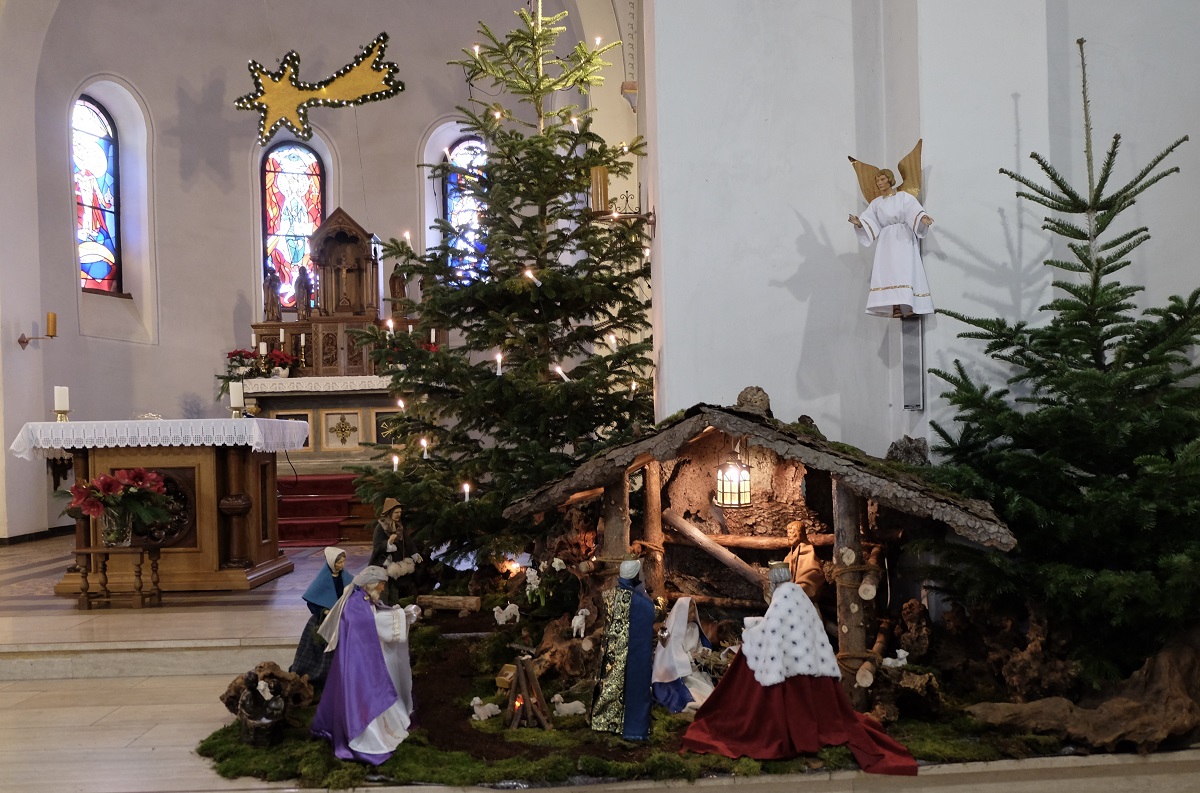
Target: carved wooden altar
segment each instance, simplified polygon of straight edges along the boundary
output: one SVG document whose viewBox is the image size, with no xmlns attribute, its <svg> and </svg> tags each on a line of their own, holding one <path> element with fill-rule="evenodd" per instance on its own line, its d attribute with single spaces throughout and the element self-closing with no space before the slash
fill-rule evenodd
<svg viewBox="0 0 1200 793">
<path fill-rule="evenodd" d="M 296 322 L 257 322 L 252 326 L 259 339 L 266 342 L 271 349 L 282 349 L 302 360 L 299 376 L 336 377 L 372 375 L 374 371 L 368 347 L 360 347 L 348 338 L 348 332 L 378 325 L 382 286 L 378 239 L 338 207 L 310 237 L 310 257 L 316 270 L 314 304 L 308 313 L 298 307 Z M 300 341 L 302 333 L 305 342 L 302 348 Z"/>
</svg>

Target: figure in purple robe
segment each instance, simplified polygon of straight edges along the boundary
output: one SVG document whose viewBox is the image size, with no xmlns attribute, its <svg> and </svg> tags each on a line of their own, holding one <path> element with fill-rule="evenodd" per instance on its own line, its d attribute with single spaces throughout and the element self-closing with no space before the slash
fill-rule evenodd
<svg viewBox="0 0 1200 793">
<path fill-rule="evenodd" d="M 332 742 L 336 757 L 378 765 L 384 762 L 407 736 L 414 709 L 408 641 L 409 628 L 420 616 L 420 607 L 394 608 L 382 604 L 380 598 L 386 585 L 387 573 L 382 567 L 368 566 L 353 579 L 354 586 L 346 589 L 319 630 L 328 643 L 326 651 L 334 654 L 324 691 L 312 724 L 312 734 Z"/>
</svg>

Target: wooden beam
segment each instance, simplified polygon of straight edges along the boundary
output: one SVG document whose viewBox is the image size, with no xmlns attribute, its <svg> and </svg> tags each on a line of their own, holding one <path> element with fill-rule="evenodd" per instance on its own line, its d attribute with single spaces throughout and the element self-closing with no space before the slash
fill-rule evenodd
<svg viewBox="0 0 1200 793">
<path fill-rule="evenodd" d="M 767 581 L 765 575 L 749 565 L 730 551 L 714 542 L 708 535 L 676 513 L 669 509 L 663 511 L 662 515 L 665 522 L 677 531 L 686 536 L 704 550 L 731 569 L 758 587 L 765 587 Z"/>
<path fill-rule="evenodd" d="M 477 612 L 481 609 L 481 598 L 477 596 L 457 596 L 419 595 L 416 599 L 416 605 L 430 613 L 440 610 L 447 610 Z"/>
<path fill-rule="evenodd" d="M 790 545 L 786 537 L 770 536 L 730 535 L 715 535 L 705 534 L 707 538 L 718 545 L 729 548 L 738 548 L 756 550 L 773 550 L 790 549 Z M 685 536 L 668 535 L 663 538 L 667 544 L 681 544 L 696 545 Z M 647 502 L 647 510 L 649 513 L 649 506 Z"/>
<path fill-rule="evenodd" d="M 575 493 L 557 507 L 561 511 L 573 505 L 593 500 L 602 496 L 604 488 L 593 488 L 593 489 L 582 491 Z"/>
<path fill-rule="evenodd" d="M 607 559 L 618 559 L 629 553 L 630 529 L 628 479 L 622 474 L 619 478 L 603 487 L 602 506 L 603 540 L 602 549 L 599 555 Z"/>
<path fill-rule="evenodd" d="M 866 689 L 873 685 L 878 662 L 873 658 L 864 661 L 856 673 L 856 682 L 859 687 Z M 889 621 L 884 620 L 881 624 L 872 649 L 873 656 L 881 658 L 886 651 L 888 635 L 891 626 Z"/>
<path fill-rule="evenodd" d="M 645 464 L 644 473 L 643 489 L 645 496 L 645 520 L 643 528 L 643 539 L 649 548 L 644 565 L 644 579 L 652 599 L 665 595 L 664 564 L 663 552 L 664 536 L 662 525 L 661 502 L 661 464 L 656 459 Z"/>
<path fill-rule="evenodd" d="M 626 468 L 626 476 L 627 476 L 643 468 L 648 466 L 652 463 L 657 464 L 657 459 L 651 454 L 647 452 L 638 455 Z"/>
<path fill-rule="evenodd" d="M 861 498 L 844 485 L 840 477 L 832 477 L 834 524 L 834 579 L 837 584 L 837 611 L 839 644 L 838 653 L 840 662 L 856 673 L 862 662 L 862 655 L 865 651 L 866 631 L 863 603 L 857 592 L 862 573 L 846 569 L 860 564 L 861 550 L 860 530 Z M 852 676 L 843 674 L 842 682 L 857 709 L 865 705 L 865 689 L 856 686 Z"/>
<path fill-rule="evenodd" d="M 710 606 L 716 608 L 743 609 L 760 611 L 765 612 L 768 605 L 764 599 L 760 601 L 756 600 L 740 599 L 695 595 L 687 595 L 680 593 L 672 593 L 666 597 L 672 603 L 683 597 L 690 597 L 696 606 Z"/>
<path fill-rule="evenodd" d="M 860 598 L 865 601 L 875 600 L 882 573 L 880 559 L 883 547 L 875 544 L 866 554 L 865 562 L 870 568 L 864 572 L 858 591 Z"/>
</svg>

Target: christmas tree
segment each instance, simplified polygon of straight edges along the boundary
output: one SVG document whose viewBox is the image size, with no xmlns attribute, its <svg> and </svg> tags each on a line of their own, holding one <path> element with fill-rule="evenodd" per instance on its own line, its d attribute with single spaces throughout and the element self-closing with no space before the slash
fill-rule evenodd
<svg viewBox="0 0 1200 793">
<path fill-rule="evenodd" d="M 1017 195 L 1054 211 L 1042 227 L 1062 240 L 1069 255 L 1044 262 L 1063 274 L 1052 283 L 1061 294 L 1043 307 L 1050 321 L 1037 325 L 942 312 L 975 328 L 959 337 L 985 341 L 987 355 L 1009 369 L 1008 388 L 994 389 L 974 379 L 960 361 L 951 372 L 932 370 L 953 387 L 944 395 L 956 410 L 957 436 L 934 424 L 947 462 L 937 474 L 960 492 L 989 499 L 1018 538 L 1019 547 L 1009 555 L 945 547 L 937 574 L 953 596 L 970 605 L 1029 609 L 1070 645 L 1084 678 L 1093 682 L 1129 671 L 1200 611 L 1200 392 L 1191 355 L 1200 333 L 1200 290 L 1138 313 L 1133 300 L 1142 287 L 1122 284 L 1117 275 L 1130 264 L 1130 255 L 1150 237 L 1146 227 L 1118 230 L 1118 221 L 1143 191 L 1179 169 L 1154 170 L 1188 138 L 1177 139 L 1121 187 L 1111 186 L 1121 136 L 1115 136 L 1098 170 L 1095 166 L 1084 46 L 1080 39 L 1087 188 L 1075 188 L 1043 157 L 1033 153 L 1048 185 L 1002 170 L 1023 187 Z"/>
<path fill-rule="evenodd" d="M 576 44 L 564 57 L 554 54 L 565 13 L 543 18 L 540 0 L 533 11 L 518 10 L 519 27 L 501 38 L 481 22 L 480 41 L 453 64 L 463 68 L 472 96 L 457 120 L 465 133 L 480 138 L 483 152 L 468 162 L 444 161 L 430 166 L 430 179 L 450 178 L 460 195 L 479 205 L 477 227 L 439 219 L 440 244 L 424 252 L 394 238 L 385 247 L 385 258 L 396 260 L 395 275 L 420 288 L 420 300 L 397 300 L 392 309 L 401 324 L 415 324 L 413 333 L 372 330 L 360 339 L 371 344 L 377 369 L 390 374 L 393 393 L 405 402 L 401 415 L 387 427 L 399 448 L 380 449 L 396 456 L 395 466 L 360 469 L 359 493 L 375 504 L 390 495 L 404 503 L 406 524 L 427 547 L 448 546 L 452 552 L 517 549 L 538 533 L 537 527 L 508 525 L 500 513 L 514 499 L 570 471 L 601 448 L 629 439 L 640 424 L 653 421 L 647 287 L 649 279 L 647 217 L 587 204 L 593 185 L 632 173 L 634 158 L 645 154 L 642 139 L 611 146 L 592 130 L 592 112 L 573 103 L 602 81 L 603 55 L 611 46 Z"/>
</svg>

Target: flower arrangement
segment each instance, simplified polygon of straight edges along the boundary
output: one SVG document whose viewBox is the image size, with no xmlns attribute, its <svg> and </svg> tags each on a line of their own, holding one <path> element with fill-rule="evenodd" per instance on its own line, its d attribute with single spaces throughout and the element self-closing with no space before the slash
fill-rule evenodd
<svg viewBox="0 0 1200 793">
<path fill-rule="evenodd" d="M 154 525 L 166 522 L 171 519 L 171 499 L 166 493 L 164 480 L 161 474 L 139 468 L 117 470 L 111 475 L 102 473 L 89 481 L 74 484 L 69 491 L 72 499 L 68 508 L 78 508 L 83 514 L 100 519 L 102 527 L 102 538 L 107 543 L 113 544 L 123 541 L 121 535 L 130 531 L 135 534 L 146 536 Z"/>
</svg>

